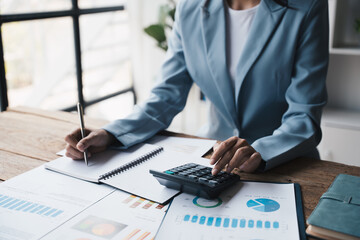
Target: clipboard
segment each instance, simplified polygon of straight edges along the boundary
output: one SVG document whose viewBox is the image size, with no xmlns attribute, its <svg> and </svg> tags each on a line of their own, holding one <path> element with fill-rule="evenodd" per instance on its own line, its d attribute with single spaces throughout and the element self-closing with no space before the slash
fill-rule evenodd
<svg viewBox="0 0 360 240">
<path fill-rule="evenodd" d="M 296 217 L 299 235 L 298 239 L 302 240 L 306 240 L 307 236 L 305 232 L 305 224 L 304 217 L 302 200 L 302 196 L 300 184 L 296 183 L 285 183 L 273 182 L 253 181 L 241 180 L 240 183 L 263 183 L 267 184 L 288 185 L 292 185 L 293 189 L 295 204 L 295 209 L 293 209 L 296 213 Z M 160 240 L 165 239 L 165 235 L 168 238 L 172 236 L 173 239 L 175 234 L 178 239 L 184 239 L 169 227 L 169 221 L 174 220 L 173 208 L 179 206 L 179 202 L 176 202 L 178 197 L 179 198 L 185 194 L 181 194 L 176 197 L 169 203 L 169 207 L 165 215 L 159 228 L 155 238 Z M 177 228 L 181 228 L 183 226 L 181 224 L 186 220 L 190 223 L 192 222 L 197 227 L 196 231 L 201 231 L 201 227 L 206 225 L 209 218 L 204 214 L 199 214 L 197 219 L 192 219 L 197 217 L 195 215 L 191 215 L 190 213 L 190 217 L 184 216 L 178 216 L 176 220 L 178 225 Z M 227 231 L 231 231 L 233 222 L 237 220 L 237 226 L 241 220 L 241 219 L 236 220 L 235 218 L 229 217 L 230 221 L 223 217 L 221 223 L 217 227 L 219 230 L 225 226 Z M 257 227 L 256 220 L 253 227 L 255 231 Z M 212 225 L 216 224 L 217 219 L 214 218 Z M 262 222 L 262 227 L 264 230 L 266 222 Z M 216 236 L 212 235 L 212 239 L 216 239 Z M 192 239 L 199 239 L 194 235 Z M 167 235 L 166 232 L 167 232 L 173 235 Z M 222 239 L 227 239 L 224 235 Z M 241 239 L 247 239 L 245 236 Z M 197 197 L 193 195 L 194 199 Z M 272 238 L 265 238 L 268 239 L 274 239 Z M 181 230 L 184 232 L 184 229 Z"/>
</svg>

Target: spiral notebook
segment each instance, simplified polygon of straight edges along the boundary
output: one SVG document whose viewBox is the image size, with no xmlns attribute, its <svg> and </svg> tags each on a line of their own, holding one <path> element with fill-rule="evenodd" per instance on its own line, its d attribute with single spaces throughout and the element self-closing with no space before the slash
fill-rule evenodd
<svg viewBox="0 0 360 240">
<path fill-rule="evenodd" d="M 167 161 L 170 153 L 166 154 L 162 147 L 149 144 L 139 144 L 129 149 L 121 151 L 115 150 L 108 150 L 94 155 L 89 159 L 89 163 L 88 167 L 83 160 L 77 161 L 67 157 L 62 157 L 45 164 L 45 168 L 80 179 L 93 182 L 106 184 L 122 190 L 139 196 L 159 203 L 165 203 L 178 193 L 178 191 L 164 187 L 158 183 L 156 179 L 149 173 L 149 169 L 160 169 L 181 164 L 182 161 Z"/>
</svg>

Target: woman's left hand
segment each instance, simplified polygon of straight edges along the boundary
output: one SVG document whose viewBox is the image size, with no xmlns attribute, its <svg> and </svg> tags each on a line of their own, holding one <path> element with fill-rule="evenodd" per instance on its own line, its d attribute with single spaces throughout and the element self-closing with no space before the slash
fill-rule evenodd
<svg viewBox="0 0 360 240">
<path fill-rule="evenodd" d="M 227 164 L 226 170 L 229 174 L 234 168 L 239 168 L 240 171 L 249 172 L 253 172 L 259 167 L 262 158 L 259 152 L 256 152 L 252 146 L 248 144 L 246 140 L 234 136 L 218 144 L 216 144 L 213 148 L 214 151 L 210 160 L 210 164 L 215 165 L 212 171 L 212 174 L 215 175 L 223 169 Z"/>
</svg>

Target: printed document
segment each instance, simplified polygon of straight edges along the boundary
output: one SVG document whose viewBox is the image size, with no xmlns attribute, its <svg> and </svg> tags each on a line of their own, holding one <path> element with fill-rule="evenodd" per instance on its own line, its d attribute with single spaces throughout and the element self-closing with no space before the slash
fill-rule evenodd
<svg viewBox="0 0 360 240">
<path fill-rule="evenodd" d="M 120 191 L 115 191 L 103 199 L 79 214 L 43 238 L 42 240 L 84 239 L 100 240 L 109 239 L 133 240 L 134 239 L 149 240 L 153 239 L 166 211 L 167 207 Z"/>
<path fill-rule="evenodd" d="M 170 239 L 177 240 L 200 239 L 212 240 L 229 239 L 278 239 L 299 240 L 299 235 L 294 188 L 294 184 L 285 184 L 250 182 L 239 182 L 238 184 L 222 193 L 219 198 L 212 200 L 208 200 L 184 193 L 176 197 L 172 202 L 156 237 L 157 240 L 165 240 Z"/>
<path fill-rule="evenodd" d="M 39 167 L 0 184 L 0 239 L 23 240 L 27 240 L 38 239 L 68 220 L 83 210 L 115 190 L 109 186 L 95 184 L 83 181 L 50 171 L 45 170 L 43 166 Z"/>
</svg>

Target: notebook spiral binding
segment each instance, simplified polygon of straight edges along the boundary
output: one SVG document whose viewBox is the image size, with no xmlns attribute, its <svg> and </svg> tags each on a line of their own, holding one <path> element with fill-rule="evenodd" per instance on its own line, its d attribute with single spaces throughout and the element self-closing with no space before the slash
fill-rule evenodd
<svg viewBox="0 0 360 240">
<path fill-rule="evenodd" d="M 158 147 L 158 148 L 146 154 L 141 156 L 130 162 L 117 168 L 106 173 L 100 176 L 99 180 L 106 180 L 122 172 L 126 171 L 131 168 L 136 166 L 150 159 L 155 156 L 159 153 L 163 151 L 163 147 Z"/>
</svg>

